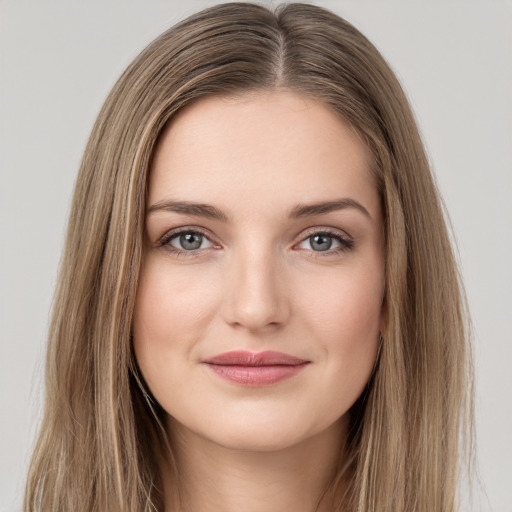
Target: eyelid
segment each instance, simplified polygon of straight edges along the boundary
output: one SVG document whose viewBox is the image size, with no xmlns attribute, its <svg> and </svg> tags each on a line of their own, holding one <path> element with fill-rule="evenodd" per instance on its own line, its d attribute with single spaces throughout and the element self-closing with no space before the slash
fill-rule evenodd
<svg viewBox="0 0 512 512">
<path fill-rule="evenodd" d="M 211 234 L 207 232 L 202 228 L 195 226 L 187 226 L 174 229 L 167 232 L 157 240 L 157 246 L 162 247 L 168 246 L 171 240 L 177 236 L 184 233 L 189 233 L 198 234 L 204 237 L 208 240 L 214 245 L 220 246 L 217 242 L 215 242 Z M 173 247 L 173 248 L 177 252 L 196 253 L 200 250 L 189 251 L 181 250 L 177 248 Z"/>
<path fill-rule="evenodd" d="M 325 226 L 315 226 L 307 229 L 302 233 L 302 237 L 301 241 L 303 241 L 307 238 L 315 234 L 319 234 L 323 233 L 331 235 L 335 235 L 345 239 L 353 241 L 353 237 L 346 232 L 338 228 L 334 228 Z"/>
<path fill-rule="evenodd" d="M 336 248 L 332 249 L 330 248 L 324 251 L 317 251 L 304 249 L 307 253 L 316 258 L 319 257 L 326 257 L 335 255 L 352 249 L 355 243 L 352 237 L 344 231 L 336 228 L 316 226 L 308 230 L 302 236 L 301 240 L 294 246 L 299 245 L 315 235 L 323 234 L 328 236 L 337 240 L 340 245 Z"/>
<path fill-rule="evenodd" d="M 340 246 L 334 249 L 328 249 L 324 251 L 318 251 L 303 249 L 315 257 L 331 256 L 338 253 L 351 249 L 354 245 L 354 241 L 350 235 L 340 229 L 328 227 L 315 226 L 301 233 L 301 239 L 293 247 L 302 243 L 312 236 L 318 234 L 324 234 L 339 241 Z M 184 226 L 166 232 L 157 242 L 158 246 L 163 248 L 176 255 L 181 256 L 196 256 L 211 248 L 207 248 L 190 250 L 180 249 L 173 246 L 169 243 L 172 239 L 183 233 L 189 233 L 198 234 L 204 237 L 212 243 L 213 247 L 220 248 L 220 246 L 206 230 L 197 226 Z"/>
</svg>

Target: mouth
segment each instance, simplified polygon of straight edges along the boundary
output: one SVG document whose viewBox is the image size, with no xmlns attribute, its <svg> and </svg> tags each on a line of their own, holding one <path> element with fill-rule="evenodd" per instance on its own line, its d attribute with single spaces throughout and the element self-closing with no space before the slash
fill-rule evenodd
<svg viewBox="0 0 512 512">
<path fill-rule="evenodd" d="M 271 351 L 256 353 L 244 351 L 234 351 L 221 354 L 202 361 L 210 370 L 220 377 L 241 385 L 254 387 L 271 385 L 292 377 L 304 369 L 311 362 L 288 354 Z"/>
</svg>

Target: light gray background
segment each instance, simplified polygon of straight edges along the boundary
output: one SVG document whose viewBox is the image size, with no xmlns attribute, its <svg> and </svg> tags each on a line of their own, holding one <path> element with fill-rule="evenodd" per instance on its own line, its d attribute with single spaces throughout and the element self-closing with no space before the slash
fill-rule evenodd
<svg viewBox="0 0 512 512">
<path fill-rule="evenodd" d="M 0 0 L 0 429 L 0 511 L 20 510 L 23 481 L 40 413 L 45 335 L 72 187 L 86 139 L 105 96 L 121 72 L 147 43 L 181 18 L 215 2 L 211 1 L 106 0 L 100 1 Z M 511 331 L 512 299 L 512 1 L 372 0 L 316 1 L 338 13 L 359 27 L 380 49 L 397 72 L 414 106 L 454 228 L 474 323 L 477 379 L 476 410 L 480 473 L 488 498 L 483 491 L 472 510 L 512 511 L 512 336 Z"/>
</svg>

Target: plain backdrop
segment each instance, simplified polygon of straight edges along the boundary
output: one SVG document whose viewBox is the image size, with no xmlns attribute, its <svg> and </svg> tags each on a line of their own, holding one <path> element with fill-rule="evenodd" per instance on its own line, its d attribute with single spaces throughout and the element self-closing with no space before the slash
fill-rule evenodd
<svg viewBox="0 0 512 512">
<path fill-rule="evenodd" d="M 0 455 L 0 512 L 21 510 L 23 482 L 41 411 L 44 352 L 49 313 L 73 184 L 88 135 L 102 102 L 120 73 L 148 42 L 175 22 L 215 1 L 104 0 L 100 1 L 0 0 Z M 398 74 L 414 108 L 452 222 L 473 317 L 476 366 L 476 412 L 479 471 L 483 487 L 470 510 L 512 512 L 512 223 L 512 7 L 511 1 L 372 0 L 324 1 L 313 2 L 328 8 L 350 20 L 376 44 Z"/>
</svg>

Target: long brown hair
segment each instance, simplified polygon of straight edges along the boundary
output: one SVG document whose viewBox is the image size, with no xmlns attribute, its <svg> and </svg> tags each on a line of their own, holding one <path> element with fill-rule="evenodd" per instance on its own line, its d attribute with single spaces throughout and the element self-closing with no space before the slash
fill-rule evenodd
<svg viewBox="0 0 512 512">
<path fill-rule="evenodd" d="M 351 482 L 343 503 L 333 503 L 333 509 L 366 512 L 453 512 L 457 506 L 457 484 L 461 454 L 472 446 L 461 441 L 471 439 L 471 363 L 464 298 L 439 196 L 418 130 L 403 89 L 379 52 L 355 27 L 323 8 L 304 4 L 281 5 L 275 11 L 250 3 L 227 3 L 201 11 L 165 32 L 147 47 L 125 71 L 109 95 L 99 115 L 87 145 L 76 184 L 54 305 L 46 365 L 46 392 L 44 416 L 29 475 L 25 500 L 25 511 L 163 511 L 164 505 L 156 453 L 163 448 L 172 458 L 172 444 L 160 427 L 163 413 L 138 376 L 130 339 L 131 323 L 141 261 L 148 170 L 155 144 L 164 126 L 177 111 L 194 100 L 209 95 L 223 95 L 283 87 L 324 102 L 357 130 L 373 153 L 373 173 L 382 200 L 386 239 L 385 325 L 378 364 L 368 386 L 351 411 L 348 464 L 340 464 L 340 473 L 331 486 L 340 485 L 343 471 L 350 470 Z"/>
</svg>

